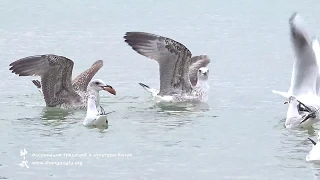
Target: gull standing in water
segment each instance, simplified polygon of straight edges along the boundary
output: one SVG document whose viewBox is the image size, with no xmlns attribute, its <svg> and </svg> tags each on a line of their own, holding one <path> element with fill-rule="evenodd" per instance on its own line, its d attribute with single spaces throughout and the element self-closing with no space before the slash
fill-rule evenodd
<svg viewBox="0 0 320 180">
<path fill-rule="evenodd" d="M 99 113 L 96 107 L 95 101 L 95 97 L 94 95 L 90 95 L 88 98 L 87 103 L 87 113 L 85 118 L 83 122 L 83 125 L 87 127 L 95 127 L 101 129 L 105 129 L 108 125 L 107 115 L 101 107 L 101 113 Z"/>
<path fill-rule="evenodd" d="M 317 143 L 313 140 L 310 138 L 308 138 L 312 144 L 312 148 L 308 155 L 306 157 L 306 161 L 320 161 L 320 142 L 319 144 L 320 138 L 320 132 L 318 132 L 318 138 Z"/>
<path fill-rule="evenodd" d="M 208 79 L 209 71 L 206 66 L 209 64 L 210 60 L 206 55 L 192 57 L 191 52 L 182 44 L 169 38 L 148 33 L 142 32 L 127 32 L 124 37 L 126 43 L 131 46 L 133 50 L 142 55 L 158 62 L 160 75 L 160 90 L 155 89 L 141 83 L 139 83 L 144 89 L 151 93 L 157 102 L 206 102 L 208 99 L 208 92 L 209 88 Z"/>
<path fill-rule="evenodd" d="M 309 107 L 313 107 L 312 114 L 311 116 L 315 116 L 315 120 L 309 121 L 313 124 L 320 121 L 317 111 L 320 107 L 319 86 L 320 88 L 319 61 L 319 56 L 320 48 L 319 43 L 315 37 L 312 38 L 308 36 L 307 30 L 303 27 L 303 21 L 301 17 L 296 13 L 294 13 L 289 20 L 291 35 L 291 40 L 296 57 L 293 67 L 291 80 L 291 84 L 288 92 L 282 92 L 273 90 L 272 92 L 280 95 L 286 98 L 290 98 L 290 96 L 294 96 L 302 103 Z M 299 108 L 299 114 L 302 114 L 303 109 Z M 289 107 L 288 111 L 294 105 L 289 103 Z"/>
<path fill-rule="evenodd" d="M 312 107 L 308 107 L 296 99 L 296 97 L 292 96 L 290 96 L 289 99 L 289 106 L 287 111 L 287 115 L 285 125 L 286 128 L 307 128 L 311 127 L 314 123 L 318 122 L 317 115 L 316 117 L 317 110 Z"/>
<path fill-rule="evenodd" d="M 41 76 L 41 83 L 38 81 L 33 81 L 36 86 L 41 89 L 40 93 L 43 93 L 44 99 L 47 107 L 57 107 L 66 108 L 84 109 L 87 105 L 87 100 L 89 95 L 94 95 L 96 106 L 99 106 L 100 100 L 99 91 L 104 90 L 116 96 L 116 92 L 111 86 L 106 84 L 100 79 L 91 80 L 96 73 L 103 65 L 103 61 L 101 60 L 96 61 L 91 67 L 82 73 L 72 81 L 72 73 L 74 62 L 66 57 L 50 54 L 47 55 L 39 55 L 26 57 L 18 60 L 10 64 L 12 73 L 18 74 L 20 76 Z"/>
</svg>

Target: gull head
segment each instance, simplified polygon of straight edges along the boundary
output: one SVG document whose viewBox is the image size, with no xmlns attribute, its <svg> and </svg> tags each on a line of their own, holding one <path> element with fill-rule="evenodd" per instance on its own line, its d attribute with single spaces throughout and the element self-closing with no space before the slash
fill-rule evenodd
<svg viewBox="0 0 320 180">
<path fill-rule="evenodd" d="M 293 103 L 297 101 L 297 100 L 294 96 L 290 96 L 288 100 L 288 103 Z M 285 104 L 286 104 L 286 103 L 285 102 Z"/>
<path fill-rule="evenodd" d="M 201 80 L 207 80 L 208 78 L 209 73 L 209 69 L 205 67 L 200 67 L 202 68 L 199 68 L 197 75 L 198 75 L 198 79 Z"/>
<path fill-rule="evenodd" d="M 88 85 L 88 89 L 89 87 L 90 89 L 98 92 L 102 90 L 104 90 L 110 93 L 111 94 L 116 95 L 116 91 L 114 90 L 112 86 L 108 85 L 103 81 L 100 79 L 95 79 L 91 81 L 90 81 Z"/>
</svg>

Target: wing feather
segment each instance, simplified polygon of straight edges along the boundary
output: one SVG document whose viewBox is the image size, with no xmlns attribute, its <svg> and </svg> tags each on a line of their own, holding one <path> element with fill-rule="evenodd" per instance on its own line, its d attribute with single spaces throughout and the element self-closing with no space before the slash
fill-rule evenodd
<svg viewBox="0 0 320 180">
<path fill-rule="evenodd" d="M 65 57 L 51 54 L 46 55 L 39 55 L 26 57 L 16 61 L 10 64 L 12 73 L 18 74 L 20 76 L 40 76 L 41 78 L 42 89 L 45 101 L 47 106 L 56 106 L 65 102 L 71 99 L 80 101 L 80 96 L 75 92 L 72 86 L 71 81 L 73 65 L 74 65 L 73 61 Z"/>
<path fill-rule="evenodd" d="M 131 46 L 133 50 L 142 55 L 149 58 L 157 61 L 159 65 L 160 81 L 160 90 L 159 95 L 171 95 L 177 93 L 191 92 L 192 88 L 190 81 L 188 76 L 191 56 L 191 52 L 182 44 L 176 41 L 166 37 L 160 36 L 153 34 L 141 32 L 127 32 L 124 38 L 126 43 Z"/>
<path fill-rule="evenodd" d="M 315 54 L 312 48 L 312 42 L 310 37 L 303 24 L 302 18 L 296 13 L 295 13 L 290 17 L 289 21 L 291 37 L 291 40 L 296 57 L 296 59 L 294 63 L 291 81 L 291 85 L 289 89 L 288 93 L 293 95 L 298 96 L 302 94 L 307 94 L 311 93 L 316 95 L 316 83 L 319 72 L 316 59 Z"/>
<path fill-rule="evenodd" d="M 89 68 L 76 77 L 72 82 L 72 84 L 75 90 L 86 91 L 89 83 L 92 79 L 95 74 L 100 70 L 103 65 L 103 61 L 102 60 L 98 60 Z"/>
</svg>

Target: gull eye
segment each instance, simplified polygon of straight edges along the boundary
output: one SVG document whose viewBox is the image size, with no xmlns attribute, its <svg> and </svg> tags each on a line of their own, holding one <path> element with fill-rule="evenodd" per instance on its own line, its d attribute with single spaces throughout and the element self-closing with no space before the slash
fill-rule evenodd
<svg viewBox="0 0 320 180">
<path fill-rule="evenodd" d="M 201 72 L 200 68 L 198 71 Z"/>
<path fill-rule="evenodd" d="M 99 82 L 95 82 L 96 85 L 99 85 L 101 83 Z"/>
</svg>

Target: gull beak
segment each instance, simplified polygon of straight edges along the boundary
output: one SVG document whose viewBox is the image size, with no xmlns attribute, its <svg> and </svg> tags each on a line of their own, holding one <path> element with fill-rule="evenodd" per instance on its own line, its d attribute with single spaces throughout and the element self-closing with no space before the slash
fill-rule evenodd
<svg viewBox="0 0 320 180">
<path fill-rule="evenodd" d="M 102 87 L 103 89 L 103 90 L 107 91 L 111 94 L 116 95 L 116 91 L 114 90 L 112 86 L 108 85 Z"/>
<path fill-rule="evenodd" d="M 285 103 L 284 101 L 284 104 L 288 104 L 287 100 Z"/>
</svg>

